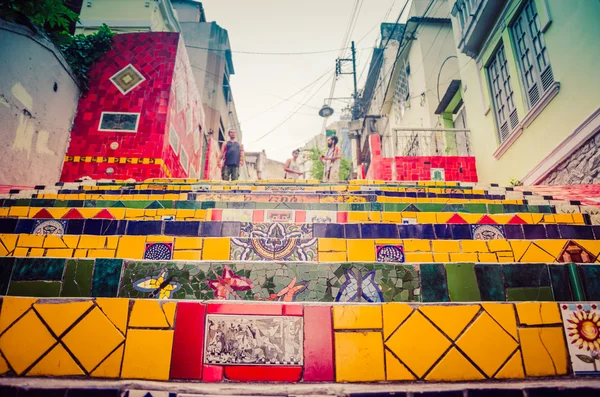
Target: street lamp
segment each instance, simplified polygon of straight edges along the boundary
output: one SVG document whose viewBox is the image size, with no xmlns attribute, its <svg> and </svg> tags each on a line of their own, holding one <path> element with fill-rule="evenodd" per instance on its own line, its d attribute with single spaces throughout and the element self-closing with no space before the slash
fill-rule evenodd
<svg viewBox="0 0 600 397">
<path fill-rule="evenodd" d="M 318 113 L 320 116 L 325 118 L 329 117 L 334 113 L 334 109 L 329 106 L 330 105 L 324 104 Z"/>
</svg>

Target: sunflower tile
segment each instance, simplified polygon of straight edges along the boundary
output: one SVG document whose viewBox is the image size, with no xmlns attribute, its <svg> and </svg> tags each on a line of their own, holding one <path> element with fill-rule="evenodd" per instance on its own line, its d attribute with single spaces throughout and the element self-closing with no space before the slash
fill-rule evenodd
<svg viewBox="0 0 600 397">
<path fill-rule="evenodd" d="M 551 263 L 556 261 L 556 257 L 554 257 L 533 243 L 531 244 L 523 255 L 518 261 L 525 263 Z"/>
<path fill-rule="evenodd" d="M 419 312 L 415 311 L 389 338 L 384 345 L 389 349 L 416 375 L 421 378 L 451 345 L 451 342 L 439 331 Z M 422 343 L 414 343 L 419 340 Z"/>
<path fill-rule="evenodd" d="M 86 375 L 61 344 L 57 344 L 54 348 L 49 351 L 27 374 L 27 376 L 81 376 Z"/>
<path fill-rule="evenodd" d="M 425 380 L 432 381 L 462 381 L 481 380 L 485 379 L 484 375 L 467 360 L 463 354 L 458 351 L 455 347 L 452 347 L 443 357 L 437 365 L 429 372 L 425 378 Z"/>
<path fill-rule="evenodd" d="M 526 376 L 550 376 L 563 375 L 567 374 L 567 352 L 562 327 L 533 327 L 531 328 L 519 328 L 519 336 L 523 357 Z"/>
<path fill-rule="evenodd" d="M 109 378 L 117 378 L 120 376 L 121 366 L 124 350 L 124 343 L 113 352 L 90 373 L 90 376 L 94 377 Z"/>
<path fill-rule="evenodd" d="M 521 240 L 511 240 L 510 243 L 514 256 L 515 260 L 519 262 L 520 259 L 527 250 L 531 244 L 531 241 Z"/>
<path fill-rule="evenodd" d="M 384 340 L 388 338 L 398 327 L 401 323 L 405 321 L 408 316 L 413 312 L 413 308 L 407 304 L 401 303 L 386 303 L 382 305 L 383 323 L 383 330 Z"/>
<path fill-rule="evenodd" d="M 385 380 L 384 357 L 384 351 L 380 332 L 335 332 L 334 336 L 335 344 L 336 381 L 341 382 L 368 382 L 381 381 Z"/>
<path fill-rule="evenodd" d="M 449 337 L 454 341 L 472 320 L 480 309 L 480 305 L 460 305 L 452 306 L 448 305 L 438 306 L 423 305 L 418 309 Z"/>
<path fill-rule="evenodd" d="M 333 306 L 333 321 L 334 329 L 381 329 L 383 325 L 382 322 L 382 309 L 380 305 L 364 305 L 358 306 L 355 305 L 351 306 Z"/>
<path fill-rule="evenodd" d="M 487 313 L 483 313 L 475 320 L 461 336 L 456 343 L 459 348 L 488 376 L 493 376 L 500 367 L 513 353 L 518 346 L 516 341 L 490 317 Z"/>
<path fill-rule="evenodd" d="M 517 313 L 520 324 L 529 325 L 540 325 L 557 324 L 562 323 L 562 321 L 559 309 L 558 304 L 554 302 L 524 302 L 522 303 L 517 303 L 516 306 Z"/>
<path fill-rule="evenodd" d="M 32 306 L 40 316 L 54 333 L 55 335 L 59 336 L 81 317 L 93 304 L 91 301 L 83 301 L 81 302 L 55 303 L 36 303 Z"/>
<path fill-rule="evenodd" d="M 173 331 L 165 330 L 129 329 L 128 331 L 122 368 L 121 377 L 131 379 L 168 380 L 169 376 L 173 338 Z"/>
<path fill-rule="evenodd" d="M 496 374 L 494 377 L 496 379 L 521 379 L 525 377 L 522 358 L 521 352 L 518 349 L 515 353 L 507 362 Z"/>
<path fill-rule="evenodd" d="M 22 375 L 24 371 L 56 343 L 55 339 L 33 311 L 29 311 L 0 336 L 0 350 L 17 375 Z"/>
<path fill-rule="evenodd" d="M 386 380 L 391 381 L 416 380 L 415 376 L 388 350 L 386 348 L 385 352 L 386 360 L 385 359 L 386 373 Z"/>
<path fill-rule="evenodd" d="M 1 303 L 0 318 L 0 334 L 13 323 L 30 308 L 37 300 L 37 298 L 16 297 L 4 296 Z"/>
<path fill-rule="evenodd" d="M 169 327 L 167 320 L 158 300 L 144 299 L 134 300 L 133 307 L 131 313 L 128 326 L 131 327 L 158 328 L 165 328 Z"/>
<path fill-rule="evenodd" d="M 86 371 L 91 371 L 115 349 L 124 339 L 124 337 L 101 311 L 95 307 L 64 336 L 62 340 L 66 346 L 82 365 Z"/>
<path fill-rule="evenodd" d="M 482 303 L 483 309 L 507 332 L 516 339 L 518 338 L 517 331 L 517 325 L 516 320 L 515 309 L 513 304 L 496 303 Z"/>
</svg>

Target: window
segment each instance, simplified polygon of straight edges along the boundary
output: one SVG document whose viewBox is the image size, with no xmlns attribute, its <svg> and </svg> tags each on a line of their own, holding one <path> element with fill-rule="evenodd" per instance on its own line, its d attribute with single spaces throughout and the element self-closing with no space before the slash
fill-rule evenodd
<svg viewBox="0 0 600 397">
<path fill-rule="evenodd" d="M 499 134 L 500 142 L 503 142 L 517 126 L 519 121 L 517 111 L 514 104 L 513 90 L 511 86 L 511 77 L 508 68 L 503 44 L 501 44 L 489 64 L 488 69 L 488 77 L 491 89 L 493 106 Z"/>
<path fill-rule="evenodd" d="M 179 137 L 173 125 L 171 123 L 170 127 L 169 136 L 169 143 L 172 148 L 177 156 L 179 152 Z"/>
<path fill-rule="evenodd" d="M 140 113 L 130 113 L 108 112 L 102 112 L 99 129 L 97 130 L 102 131 L 133 132 L 137 132 L 139 121 Z"/>
<path fill-rule="evenodd" d="M 554 83 L 554 79 L 543 34 L 540 28 L 540 23 L 538 13 L 533 0 L 529 0 L 524 7 L 516 19 L 512 27 L 512 32 L 516 47 L 516 51 L 521 77 L 526 93 L 528 107 L 531 108 L 537 104 L 542 96 Z"/>
<path fill-rule="evenodd" d="M 400 118 L 401 120 L 404 116 L 405 110 L 407 106 L 407 102 L 409 98 L 410 91 L 408 79 L 408 75 L 410 74 L 410 66 L 405 63 L 401 67 L 394 92 L 393 99 L 393 104 L 396 109 L 396 119 Z"/>
</svg>

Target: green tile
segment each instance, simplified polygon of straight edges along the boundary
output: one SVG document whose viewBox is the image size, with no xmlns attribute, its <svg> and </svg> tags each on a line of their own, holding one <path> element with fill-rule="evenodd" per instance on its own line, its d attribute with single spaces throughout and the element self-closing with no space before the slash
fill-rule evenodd
<svg viewBox="0 0 600 397">
<path fill-rule="evenodd" d="M 172 200 L 158 200 L 158 201 L 163 207 L 164 208 L 169 209 L 174 208 L 173 205 L 174 201 Z"/>
<path fill-rule="evenodd" d="M 481 204 L 467 203 L 463 205 L 466 212 L 476 214 L 482 214 L 487 212 L 486 204 Z"/>
<path fill-rule="evenodd" d="M 429 203 L 416 203 L 415 206 L 416 207 L 422 212 L 441 212 L 446 205 L 447 204 Z"/>
<path fill-rule="evenodd" d="M 123 203 L 124 204 L 126 208 L 143 209 L 144 209 L 154 201 L 150 200 L 124 200 Z"/>
<path fill-rule="evenodd" d="M 203 201 L 205 202 L 201 202 L 201 209 L 208 209 L 215 208 L 215 202 L 213 201 Z"/>
<path fill-rule="evenodd" d="M 508 302 L 509 301 L 554 301 L 554 299 L 551 287 L 535 287 L 513 288 L 506 288 Z"/>
<path fill-rule="evenodd" d="M 175 201 L 174 204 L 174 208 L 179 209 L 201 209 L 202 207 L 202 202 L 196 201 L 185 201 L 181 200 L 179 201 Z"/>
<path fill-rule="evenodd" d="M 95 203 L 97 208 L 107 208 L 114 207 L 118 202 L 119 201 L 111 200 L 96 200 Z M 88 202 L 87 200 L 84 206 L 88 207 Z"/>
<path fill-rule="evenodd" d="M 68 260 L 66 266 L 63 288 L 61 293 L 61 297 L 89 297 L 90 295 L 94 261 L 88 260 Z"/>
<path fill-rule="evenodd" d="M 69 207 L 68 202 L 68 200 L 55 200 L 54 205 L 54 207 Z"/>
<path fill-rule="evenodd" d="M 466 264 L 446 264 L 446 269 L 448 289 L 451 301 L 456 302 L 465 302 L 480 301 L 481 299 L 479 290 L 474 270 L 474 264 L 470 263 Z"/>
<path fill-rule="evenodd" d="M 20 199 L 16 199 L 16 203 L 15 206 L 22 206 L 29 207 L 31 203 L 31 199 L 26 199 L 22 198 Z"/>
<path fill-rule="evenodd" d="M 19 296 L 42 297 L 59 297 L 62 282 L 31 281 L 11 281 L 8 291 L 8 296 Z"/>
<path fill-rule="evenodd" d="M 501 204 L 488 204 L 487 207 L 487 213 L 492 214 L 500 214 L 504 213 L 504 206 Z"/>
</svg>

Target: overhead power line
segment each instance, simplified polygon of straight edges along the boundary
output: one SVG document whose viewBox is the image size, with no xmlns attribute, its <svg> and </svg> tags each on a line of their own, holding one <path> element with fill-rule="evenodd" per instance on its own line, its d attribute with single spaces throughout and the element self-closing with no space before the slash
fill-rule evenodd
<svg viewBox="0 0 600 397">
<path fill-rule="evenodd" d="M 232 53 L 254 55 L 259 55 L 282 56 L 309 55 L 316 54 L 330 53 L 334 52 L 345 51 L 346 49 L 350 49 L 350 47 L 336 49 L 316 51 L 298 52 L 266 52 L 244 51 L 238 51 L 223 49 L 205 47 L 189 45 L 185 45 L 186 47 L 191 48 L 204 50 L 209 51 L 224 52 L 228 51 Z"/>
</svg>

